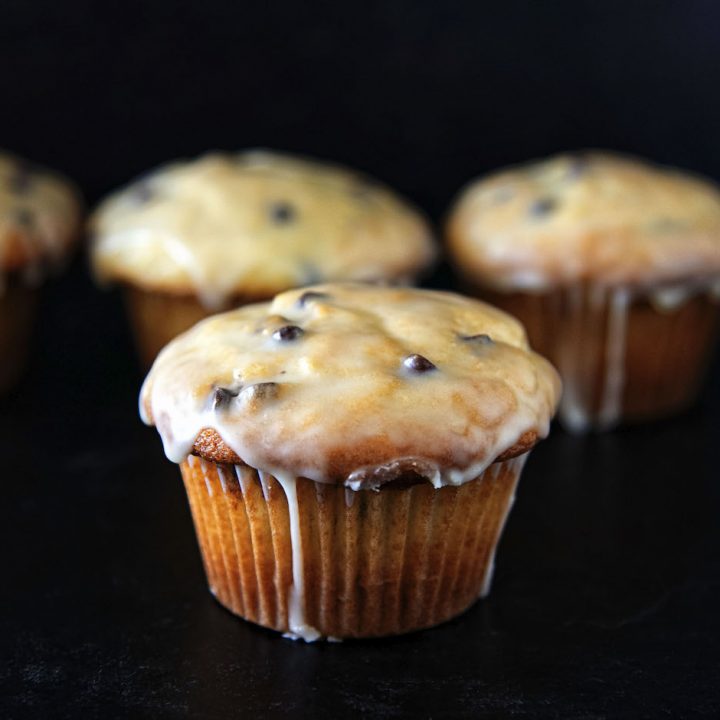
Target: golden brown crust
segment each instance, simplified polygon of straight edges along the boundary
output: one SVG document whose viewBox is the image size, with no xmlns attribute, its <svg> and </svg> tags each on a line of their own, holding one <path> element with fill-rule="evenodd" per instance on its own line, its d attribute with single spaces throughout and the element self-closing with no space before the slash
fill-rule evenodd
<svg viewBox="0 0 720 720">
<path fill-rule="evenodd" d="M 200 301 L 196 296 L 180 292 L 176 293 L 148 290 L 128 284 L 124 289 L 124 297 L 138 351 L 145 366 L 149 368 L 161 349 L 175 337 L 212 314 Z M 226 309 L 264 301 L 270 298 L 248 295 L 235 295 Z"/>
<path fill-rule="evenodd" d="M 215 463 L 233 465 L 242 465 L 246 464 L 223 440 L 219 433 L 211 428 L 204 428 L 196 439 L 193 447 L 192 454 Z M 493 462 L 502 462 L 529 452 L 540 439 L 538 431 L 527 431 L 519 438 L 517 442 L 498 456 Z M 344 465 L 350 467 L 359 467 L 352 464 L 357 459 L 353 457 L 352 448 L 349 448 L 348 453 L 351 463 L 343 462 L 339 459 L 334 463 L 338 470 Z M 334 480 L 343 482 L 348 475 L 334 474 Z M 369 465 L 373 464 L 371 459 L 362 464 Z"/>
</svg>

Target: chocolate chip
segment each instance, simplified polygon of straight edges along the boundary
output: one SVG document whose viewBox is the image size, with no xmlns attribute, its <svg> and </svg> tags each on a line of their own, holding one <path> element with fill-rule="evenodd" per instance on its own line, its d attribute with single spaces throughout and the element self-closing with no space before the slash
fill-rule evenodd
<svg viewBox="0 0 720 720">
<path fill-rule="evenodd" d="M 331 296 L 326 293 L 319 292 L 315 291 L 306 291 L 298 298 L 297 303 L 298 306 L 303 307 L 308 303 L 312 301 L 329 300 Z"/>
<path fill-rule="evenodd" d="M 241 396 L 251 401 L 254 400 L 262 400 L 275 398 L 277 396 L 279 387 L 277 383 L 273 382 L 263 382 L 248 386 L 241 391 Z"/>
<path fill-rule="evenodd" d="M 423 373 L 430 372 L 437 369 L 433 363 L 423 356 L 418 354 L 413 354 L 403 359 L 403 366 L 407 369 L 415 373 Z"/>
<path fill-rule="evenodd" d="M 557 200 L 547 197 L 545 198 L 541 198 L 532 203 L 529 209 L 530 214 L 535 217 L 541 217 L 551 214 L 557 207 Z"/>
<path fill-rule="evenodd" d="M 22 195 L 27 193 L 31 189 L 33 177 L 33 172 L 29 164 L 20 162 L 16 167 L 9 179 L 9 187 L 11 192 L 15 194 Z"/>
<path fill-rule="evenodd" d="M 478 334 L 469 336 L 461 335 L 459 337 L 463 342 L 474 343 L 485 345 L 491 344 L 494 342 L 490 336 L 486 334 Z"/>
<path fill-rule="evenodd" d="M 278 202 L 271 205 L 269 212 L 273 222 L 280 225 L 290 223 L 295 219 L 296 213 L 295 208 L 290 204 L 286 202 Z"/>
<path fill-rule="evenodd" d="M 221 387 L 216 387 L 213 394 L 212 407 L 213 410 L 224 409 L 228 406 L 233 399 L 237 397 L 242 387 L 236 389 Z"/>
<path fill-rule="evenodd" d="M 148 202 L 156 195 L 154 190 L 148 181 L 139 181 L 131 190 L 131 196 L 133 201 L 138 204 L 144 204 Z"/>
<path fill-rule="evenodd" d="M 323 281 L 324 278 L 319 268 L 313 263 L 309 261 L 304 261 L 302 264 L 302 278 L 301 285 L 304 286 L 317 284 Z"/>
<path fill-rule="evenodd" d="M 281 327 L 274 332 L 272 336 L 275 341 L 288 342 L 293 341 L 301 337 L 304 333 L 303 329 L 294 325 L 288 325 Z"/>
<path fill-rule="evenodd" d="M 575 155 L 571 157 L 568 167 L 567 174 L 568 179 L 574 180 L 580 177 L 586 173 L 590 166 L 590 161 L 588 157 L 583 155 Z"/>
<path fill-rule="evenodd" d="M 15 213 L 15 219 L 18 224 L 27 228 L 34 224 L 35 216 L 32 210 L 25 208 L 18 208 Z"/>
</svg>

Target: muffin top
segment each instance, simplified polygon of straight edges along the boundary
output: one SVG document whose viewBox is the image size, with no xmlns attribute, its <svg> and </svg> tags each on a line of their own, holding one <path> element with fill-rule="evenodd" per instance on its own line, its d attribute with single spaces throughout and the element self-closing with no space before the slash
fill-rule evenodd
<svg viewBox="0 0 720 720">
<path fill-rule="evenodd" d="M 97 209 L 90 223 L 94 237 L 93 262 L 98 278 L 128 282 L 153 290 L 196 295 L 210 310 L 219 308 L 234 296 L 269 299 L 278 291 L 325 280 L 400 281 L 410 279 L 431 262 L 436 250 L 424 217 L 385 187 L 354 172 L 336 166 L 266 151 L 250 151 L 232 155 L 212 153 L 195 160 L 168 164 L 111 196 Z"/>
<path fill-rule="evenodd" d="M 292 474 L 321 482 L 342 483 L 355 489 L 376 486 L 408 474 L 429 480 L 435 485 L 457 484 L 476 477 L 491 462 L 521 454 L 546 434 L 559 396 L 559 378 L 550 364 L 529 349 L 524 330 L 516 320 L 491 306 L 450 293 L 346 283 L 320 285 L 279 294 L 271 303 L 251 305 L 209 318 L 174 340 L 160 353 L 141 391 L 140 408 L 145 422 L 158 426 L 168 457 L 178 463 L 192 452 L 217 462 L 244 463 L 277 476 Z"/>
<path fill-rule="evenodd" d="M 68 181 L 51 172 L 7 153 L 0 152 L 0 271 L 5 272 L 21 271 L 31 280 L 38 280 L 44 269 L 63 259 L 78 237 L 81 207 L 78 193 Z"/>
<path fill-rule="evenodd" d="M 460 195 L 448 221 L 448 242 L 458 268 L 465 276 L 502 289 L 545 289 L 588 279 L 606 284 L 654 285 L 709 277 L 720 273 L 720 193 L 715 185 L 690 174 L 654 165 L 634 158 L 602 152 L 568 154 L 496 172 L 469 185 Z"/>
</svg>

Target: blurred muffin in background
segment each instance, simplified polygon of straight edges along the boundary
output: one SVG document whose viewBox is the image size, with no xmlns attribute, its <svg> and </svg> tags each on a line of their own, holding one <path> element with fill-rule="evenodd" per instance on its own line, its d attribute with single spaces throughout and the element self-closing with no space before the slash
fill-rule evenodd
<svg viewBox="0 0 720 720">
<path fill-rule="evenodd" d="M 8 153 L 0 151 L 0 392 L 10 389 L 21 376 L 29 348 L 32 327 L 39 299 L 39 288 L 48 273 L 61 267 L 78 239 L 81 211 L 81 201 L 78 193 L 68 181 L 55 174 Z"/>
<path fill-rule="evenodd" d="M 209 314 L 251 302 L 272 298 L 277 292 L 321 281 L 349 280 L 409 285 L 432 263 L 436 252 L 429 225 L 421 214 L 387 188 L 355 172 L 337 166 L 273 152 L 256 150 L 232 154 L 210 153 L 195 160 L 172 163 L 140 179 L 105 200 L 91 218 L 92 262 L 98 280 L 122 283 L 140 354 L 148 365 L 169 340 Z"/>
<path fill-rule="evenodd" d="M 563 155 L 493 173 L 468 185 L 449 214 L 446 241 L 455 266 L 469 290 L 517 316 L 525 324 L 533 347 L 556 363 L 565 382 L 560 417 L 570 430 L 604 429 L 623 421 L 638 421 L 671 414 L 691 404 L 701 385 L 718 329 L 720 286 L 720 191 L 707 180 L 637 159 L 605 152 L 592 151 Z"/>
</svg>

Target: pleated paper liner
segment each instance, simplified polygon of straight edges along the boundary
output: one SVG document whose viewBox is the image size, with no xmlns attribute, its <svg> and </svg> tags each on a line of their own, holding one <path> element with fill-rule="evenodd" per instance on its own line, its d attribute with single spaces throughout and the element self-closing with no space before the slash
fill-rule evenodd
<svg viewBox="0 0 720 720">
<path fill-rule="evenodd" d="M 461 613 L 488 591 L 496 546 L 514 496 L 515 489 L 526 455 L 491 465 L 481 476 L 458 487 L 433 488 L 428 482 L 404 487 L 389 485 L 377 491 L 355 491 L 302 478 L 281 481 L 246 466 L 221 465 L 191 455 L 181 466 L 209 585 L 219 602 L 236 614 L 262 626 L 314 640 L 315 636 L 346 638 L 387 636 L 433 626 Z M 294 533 L 292 526 L 294 511 L 297 524 Z"/>
<path fill-rule="evenodd" d="M 525 326 L 533 349 L 548 358 L 558 367 L 564 383 L 560 414 L 564 424 L 572 429 L 603 428 L 625 421 L 640 421 L 659 418 L 682 411 L 693 404 L 701 387 L 716 343 L 720 321 L 720 301 L 706 293 L 690 297 L 674 308 L 661 309 L 642 296 L 634 296 L 627 290 L 606 290 L 579 285 L 574 288 L 540 294 L 493 292 L 475 289 L 474 293 L 518 318 Z"/>
<path fill-rule="evenodd" d="M 148 290 L 129 285 L 124 288 L 125 303 L 138 352 L 144 366 L 150 367 L 160 350 L 175 337 L 213 313 L 202 304 L 194 294 L 174 294 L 167 292 Z M 265 300 L 264 298 L 237 296 L 227 303 L 227 307 L 218 309 L 218 312 L 254 302 Z"/>
<path fill-rule="evenodd" d="M 21 278 L 11 276 L 3 279 L 4 286 L 0 288 L 0 393 L 10 390 L 17 382 L 25 369 L 40 293 L 39 289 L 27 286 Z"/>
</svg>

